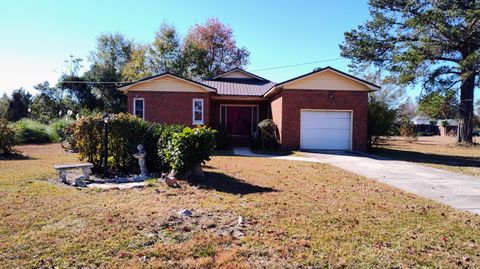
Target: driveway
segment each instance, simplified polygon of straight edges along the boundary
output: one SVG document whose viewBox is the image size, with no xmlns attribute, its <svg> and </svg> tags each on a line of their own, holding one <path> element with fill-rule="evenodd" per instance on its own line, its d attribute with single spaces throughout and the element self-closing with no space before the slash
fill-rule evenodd
<svg viewBox="0 0 480 269">
<path fill-rule="evenodd" d="M 330 164 L 346 170 L 395 187 L 402 190 L 449 205 L 455 208 L 473 213 L 480 214 L 480 178 L 415 164 L 403 161 L 397 161 L 371 155 L 361 155 L 353 153 L 339 152 L 302 152 L 307 157 L 283 156 L 275 156 L 256 154 L 252 153 L 248 148 L 234 148 L 234 154 L 243 156 L 262 157 L 289 160 L 306 161 Z"/>
<path fill-rule="evenodd" d="M 458 209 L 475 213 L 480 215 L 480 178 L 415 164 L 403 161 L 392 160 L 371 155 L 360 155 L 352 153 L 332 152 L 314 153 L 304 152 L 305 155 L 322 163 L 327 163 L 380 182 L 385 183 L 400 189 L 406 191 L 446 204 Z"/>
</svg>

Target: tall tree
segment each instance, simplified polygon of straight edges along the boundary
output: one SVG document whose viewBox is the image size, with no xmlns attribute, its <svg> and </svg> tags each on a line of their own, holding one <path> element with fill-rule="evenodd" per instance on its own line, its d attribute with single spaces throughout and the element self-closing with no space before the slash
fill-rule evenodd
<svg viewBox="0 0 480 269">
<path fill-rule="evenodd" d="M 404 121 L 408 120 L 409 122 L 417 113 L 417 106 L 412 100 L 410 97 L 407 97 L 405 101 L 400 104 L 397 109 L 397 116 L 400 120 Z"/>
<path fill-rule="evenodd" d="M 79 75 L 79 70 L 84 67 L 82 66 L 83 59 L 77 58 L 71 54 L 69 59 L 64 61 L 66 65 L 59 80 L 58 87 L 68 94 L 78 105 L 80 109 L 85 109 L 92 110 L 96 108 L 99 103 L 96 96 L 92 91 L 92 84 L 87 83 L 87 78 Z"/>
<path fill-rule="evenodd" d="M 474 0 L 369 0 L 371 19 L 356 29 L 345 33 L 345 41 L 340 45 L 341 55 L 352 60 L 351 68 L 357 68 L 363 65 L 369 65 L 389 72 L 403 84 L 415 84 L 421 81 L 425 89 L 432 91 L 460 88 L 460 124 L 459 141 L 472 143 L 473 117 L 473 106 L 474 88 L 479 85 L 478 77 L 480 70 L 480 1 Z"/>
<path fill-rule="evenodd" d="M 121 71 L 121 75 L 124 81 L 133 81 L 153 75 L 149 67 L 148 62 L 147 48 L 141 45 L 137 45 L 132 49 L 131 58 L 123 67 Z"/>
<path fill-rule="evenodd" d="M 62 71 L 62 75 L 67 76 L 78 76 L 78 74 L 81 68 L 83 68 L 82 61 L 83 63 L 83 59 L 81 58 L 75 57 L 74 55 L 70 55 L 68 59 L 64 61 L 65 65 L 65 68 L 63 72 Z"/>
<path fill-rule="evenodd" d="M 7 119 L 10 121 L 17 121 L 28 116 L 28 110 L 31 104 L 31 101 L 32 95 L 24 90 L 23 88 L 19 88 L 21 89 L 14 90 L 12 93 L 7 112 Z"/>
<path fill-rule="evenodd" d="M 126 63 L 130 61 L 133 47 L 133 42 L 129 40 L 119 33 L 113 34 L 103 34 L 98 37 L 96 49 L 91 54 L 90 59 L 93 63 L 84 76 L 87 80 L 97 82 L 92 84 L 94 86 L 93 91 L 100 99 L 102 101 L 104 110 L 111 112 L 117 112 L 126 111 L 126 96 L 116 89 L 119 85 L 114 82 L 122 82 L 121 71 Z"/>
<path fill-rule="evenodd" d="M 459 105 L 457 100 L 457 96 L 455 92 L 451 90 L 449 90 L 444 93 L 436 92 L 432 92 L 420 98 L 418 108 L 419 111 L 424 113 L 430 117 L 437 120 L 440 119 L 454 119 L 458 117 L 458 109 Z"/>
<path fill-rule="evenodd" d="M 249 63 L 249 51 L 244 47 L 238 47 L 231 27 L 225 25 L 215 18 L 210 18 L 203 24 L 197 24 L 190 29 L 184 43 L 184 59 L 188 64 L 188 68 L 189 74 L 193 77 L 210 77 L 236 67 L 243 67 Z"/>
<path fill-rule="evenodd" d="M 44 82 L 38 84 L 34 87 L 39 93 L 32 98 L 32 102 L 30 106 L 31 110 L 31 117 L 43 123 L 47 123 L 54 119 L 59 118 L 59 113 L 61 110 L 64 116 L 68 109 L 74 110 L 74 104 L 70 102 L 68 98 L 64 98 L 61 88 L 53 87 L 52 88 L 48 82 Z"/>
<path fill-rule="evenodd" d="M 96 96 L 93 92 L 93 83 L 88 83 L 88 79 L 82 76 L 62 76 L 59 81 L 59 86 L 62 90 L 66 91 L 69 96 L 77 103 L 80 109 L 94 110 L 96 108 L 100 105 L 98 100 Z"/>
<path fill-rule="evenodd" d="M 156 33 L 155 38 L 149 49 L 149 61 L 151 72 L 156 74 L 168 72 L 180 75 L 184 73 L 181 56 L 182 56 L 181 39 L 174 26 L 164 22 Z"/>
<path fill-rule="evenodd" d="M 0 99 L 0 118 L 4 118 L 4 120 L 7 116 L 7 113 L 10 101 L 9 97 L 5 92 L 2 97 Z"/>
</svg>

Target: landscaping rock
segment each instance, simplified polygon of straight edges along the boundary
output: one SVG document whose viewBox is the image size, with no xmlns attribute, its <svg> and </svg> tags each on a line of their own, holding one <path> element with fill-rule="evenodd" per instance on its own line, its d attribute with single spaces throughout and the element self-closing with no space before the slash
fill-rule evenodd
<svg viewBox="0 0 480 269">
<path fill-rule="evenodd" d="M 237 222 L 238 226 L 243 226 L 244 225 L 243 221 L 243 217 L 241 216 L 239 216 Z"/>
<path fill-rule="evenodd" d="M 239 230 L 233 230 L 231 233 L 231 234 L 233 237 L 238 239 L 244 237 L 245 234 Z"/>
<path fill-rule="evenodd" d="M 164 181 L 167 185 L 167 186 L 176 188 L 180 187 L 180 186 L 177 181 L 175 173 L 172 170 L 172 172 L 168 174 L 166 173 L 162 173 L 160 179 L 160 181 Z"/>
<path fill-rule="evenodd" d="M 75 186 L 78 187 L 85 187 L 87 186 L 84 181 L 84 178 L 82 177 L 78 178 L 76 178 L 75 181 Z"/>
<path fill-rule="evenodd" d="M 181 216 L 191 217 L 193 215 L 192 211 L 188 210 L 189 209 L 184 209 L 178 212 L 180 213 L 177 213 Z"/>
</svg>

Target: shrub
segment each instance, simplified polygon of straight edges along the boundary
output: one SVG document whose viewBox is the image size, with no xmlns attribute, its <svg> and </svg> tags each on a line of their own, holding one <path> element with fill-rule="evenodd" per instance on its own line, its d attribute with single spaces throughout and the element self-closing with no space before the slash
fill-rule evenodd
<svg viewBox="0 0 480 269">
<path fill-rule="evenodd" d="M 73 122 L 68 125 L 64 128 L 63 133 L 62 147 L 65 149 L 69 149 L 74 151 L 78 151 L 77 150 L 76 140 L 74 134 L 76 123 L 74 120 Z"/>
<path fill-rule="evenodd" d="M 218 124 L 220 125 L 215 125 L 214 128 L 216 131 L 215 135 L 216 137 L 216 148 L 219 149 L 227 149 L 229 146 L 229 139 L 226 128 L 224 124 Z"/>
<path fill-rule="evenodd" d="M 416 138 L 417 133 L 416 132 L 416 128 L 415 124 L 408 119 L 405 119 L 401 121 L 399 132 L 400 130 L 400 135 L 405 137 Z"/>
<path fill-rule="evenodd" d="M 376 97 L 373 95 L 369 97 L 368 110 L 368 145 L 371 146 L 374 144 L 376 144 L 381 136 L 389 136 L 394 134 L 395 130 L 395 125 L 396 111 L 389 108 L 387 103 Z"/>
<path fill-rule="evenodd" d="M 14 124 L 15 136 L 17 143 L 22 144 L 26 144 L 31 143 L 35 144 L 46 143 L 50 143 L 56 141 L 57 137 L 52 131 L 49 126 L 36 121 L 29 119 L 25 118 L 18 121 Z"/>
<path fill-rule="evenodd" d="M 108 124 L 109 128 L 108 141 L 108 165 L 111 172 L 116 173 L 129 173 L 139 170 L 138 163 L 133 154 L 137 152 L 137 145 L 142 143 L 147 154 L 146 159 L 146 163 L 150 172 L 163 171 L 169 168 L 163 161 L 158 154 L 158 145 L 164 147 L 174 131 L 180 131 L 183 127 L 175 125 L 165 125 L 146 122 L 139 118 L 129 114 L 120 113 L 111 115 Z M 70 145 L 78 151 L 81 158 L 94 164 L 94 169 L 98 171 L 102 167 L 103 163 L 104 125 L 102 114 L 94 114 L 82 118 L 78 120 L 73 127 L 73 132 L 67 129 L 67 133 L 71 132 L 73 135 L 68 138 Z"/>
<path fill-rule="evenodd" d="M 210 128 L 204 127 L 191 128 L 187 127 L 183 128 L 182 132 L 177 133 L 173 132 L 170 140 L 167 144 L 166 148 L 163 148 L 161 142 L 159 142 L 159 154 L 163 159 L 171 168 L 175 172 L 181 175 L 193 170 L 206 161 L 210 160 L 210 157 L 213 153 L 216 147 L 215 136 L 216 131 Z"/>
<path fill-rule="evenodd" d="M 64 141 L 66 138 L 68 130 L 68 126 L 69 126 L 74 123 L 74 121 L 70 119 L 58 119 L 50 124 L 49 127 L 50 131 L 49 131 L 54 139 L 54 141 Z"/>
<path fill-rule="evenodd" d="M 268 119 L 266 119 L 257 124 L 260 131 L 262 144 L 262 148 L 272 149 L 276 148 L 279 144 L 277 138 L 277 127 L 273 121 L 274 120 Z"/>
<path fill-rule="evenodd" d="M 0 118 L 0 154 L 7 155 L 11 154 L 13 151 L 13 147 L 15 144 L 15 134 L 14 130 L 6 119 Z"/>
</svg>

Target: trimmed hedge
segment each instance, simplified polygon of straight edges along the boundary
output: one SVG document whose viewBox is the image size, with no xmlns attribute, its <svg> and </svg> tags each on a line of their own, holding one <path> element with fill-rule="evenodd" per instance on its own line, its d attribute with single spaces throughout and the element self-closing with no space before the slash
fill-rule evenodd
<svg viewBox="0 0 480 269">
<path fill-rule="evenodd" d="M 111 115 L 108 124 L 108 165 L 110 172 L 118 174 L 130 173 L 139 171 L 138 162 L 132 155 L 138 152 L 137 145 L 142 143 L 146 152 L 146 164 L 150 172 L 166 171 L 169 167 L 158 155 L 158 145 L 165 147 L 173 133 L 182 131 L 183 126 L 177 125 L 167 125 L 147 122 L 130 114 L 121 113 Z M 66 139 L 70 142 L 71 147 L 79 152 L 80 158 L 94 164 L 94 170 L 99 171 L 103 166 L 104 124 L 102 114 L 94 114 L 80 119 L 66 131 L 72 135 Z"/>
<path fill-rule="evenodd" d="M 146 163 L 150 172 L 165 172 L 171 170 L 182 173 L 194 168 L 209 159 L 215 148 L 215 135 L 216 131 L 206 127 L 191 128 L 178 125 L 168 125 L 148 122 L 129 114 L 110 114 L 108 138 L 108 164 L 109 172 L 115 174 L 129 174 L 139 171 L 138 162 L 132 155 L 137 152 L 137 145 L 142 144 L 147 154 Z M 72 134 L 66 137 L 72 147 L 79 152 L 80 158 L 94 164 L 94 170 L 100 171 L 103 165 L 104 122 L 101 113 L 80 118 L 74 125 L 69 127 L 66 132 Z"/>
</svg>

